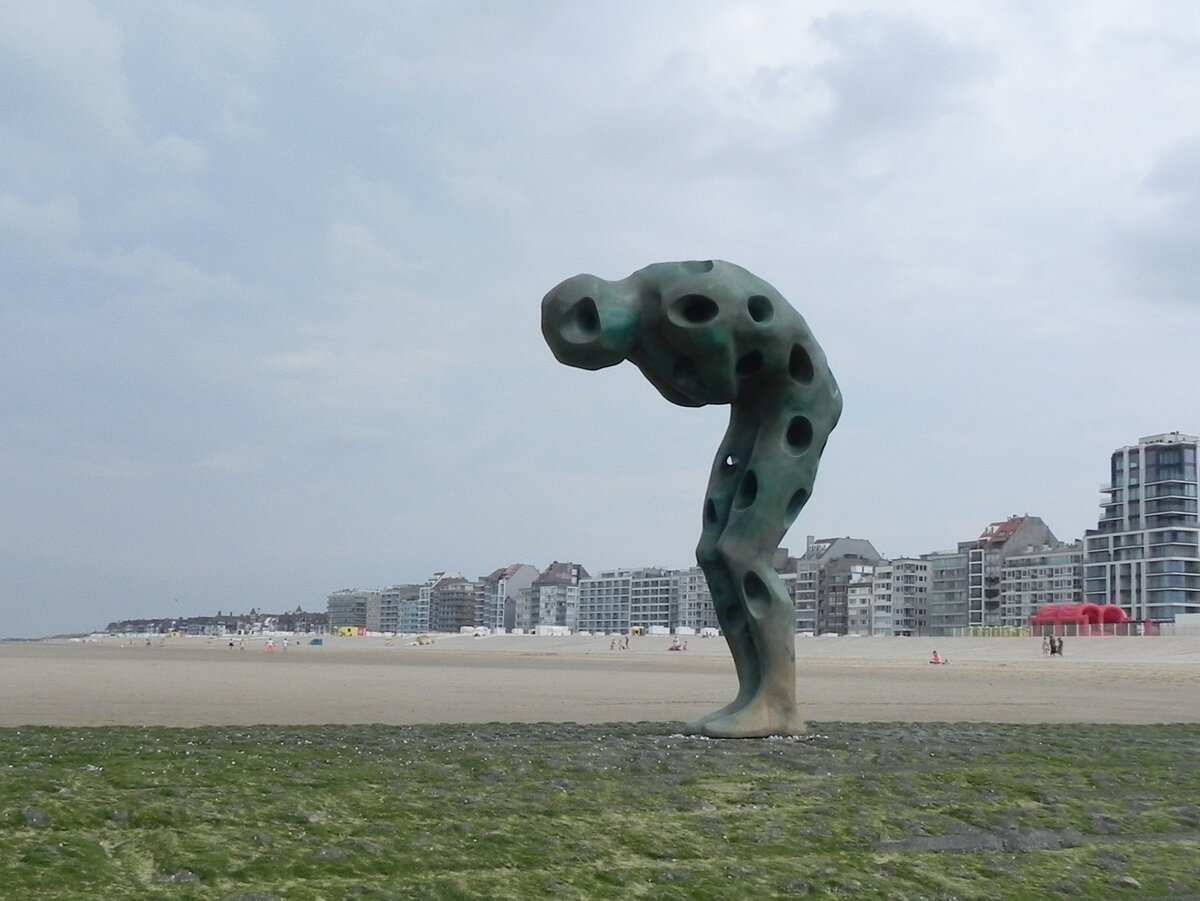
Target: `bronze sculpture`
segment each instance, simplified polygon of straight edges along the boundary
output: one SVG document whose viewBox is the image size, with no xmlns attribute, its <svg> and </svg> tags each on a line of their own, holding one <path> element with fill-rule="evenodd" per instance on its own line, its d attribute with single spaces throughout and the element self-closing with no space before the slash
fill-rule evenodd
<svg viewBox="0 0 1200 901">
<path fill-rule="evenodd" d="M 617 282 L 583 274 L 560 283 L 542 302 L 542 333 L 559 362 L 593 371 L 630 359 L 667 400 L 682 405 L 731 404 L 730 423 L 714 462 L 703 507 L 703 528 L 696 555 L 706 577 L 723 634 L 729 646 L 739 680 L 738 694 L 731 703 L 686 727 L 689 732 L 716 737 L 751 737 L 802 732 L 795 696 L 795 608 L 771 563 L 780 541 L 809 498 L 825 442 L 840 417 L 842 398 L 822 351 L 799 313 L 770 285 L 739 266 L 717 260 L 653 264 Z"/>
</svg>

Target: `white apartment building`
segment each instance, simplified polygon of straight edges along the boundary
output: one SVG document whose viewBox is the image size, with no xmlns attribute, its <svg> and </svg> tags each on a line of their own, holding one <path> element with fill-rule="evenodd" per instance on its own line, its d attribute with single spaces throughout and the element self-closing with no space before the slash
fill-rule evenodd
<svg viewBox="0 0 1200 901">
<path fill-rule="evenodd" d="M 673 628 L 674 599 L 673 584 L 677 579 L 673 571 L 660 568 L 642 568 L 630 570 L 601 571 L 597 576 L 580 580 L 578 626 L 580 631 L 626 633 L 632 628 L 648 629 L 652 627 Z"/>
<path fill-rule="evenodd" d="M 630 586 L 630 626 L 648 629 L 654 627 L 671 629 L 673 625 L 673 594 L 672 590 L 673 574 L 671 570 L 651 568 L 634 571 Z"/>
<path fill-rule="evenodd" d="M 629 570 L 600 571 L 596 576 L 580 581 L 578 624 L 580 631 L 623 634 L 629 632 L 631 591 L 633 572 Z"/>
</svg>

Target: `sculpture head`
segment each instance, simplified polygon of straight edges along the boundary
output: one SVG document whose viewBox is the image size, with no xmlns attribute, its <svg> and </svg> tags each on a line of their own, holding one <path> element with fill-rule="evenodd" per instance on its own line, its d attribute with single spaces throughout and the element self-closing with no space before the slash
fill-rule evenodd
<svg viewBox="0 0 1200 901">
<path fill-rule="evenodd" d="M 624 290 L 622 283 L 610 282 L 591 275 L 578 275 L 561 283 L 547 294 L 542 302 L 542 332 L 547 343 L 558 360 L 567 365 L 592 370 L 613 366 L 626 359 L 635 342 L 640 319 L 640 303 L 636 293 Z"/>
</svg>

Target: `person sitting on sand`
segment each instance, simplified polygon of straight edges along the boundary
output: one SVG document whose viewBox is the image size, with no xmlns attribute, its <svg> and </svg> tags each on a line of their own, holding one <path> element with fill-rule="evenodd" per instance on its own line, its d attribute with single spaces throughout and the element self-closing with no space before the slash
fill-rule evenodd
<svg viewBox="0 0 1200 901">
<path fill-rule="evenodd" d="M 935 665 L 940 665 L 944 663 L 943 659 L 938 652 L 939 651 L 934 650 L 930 659 L 929 663 Z"/>
</svg>

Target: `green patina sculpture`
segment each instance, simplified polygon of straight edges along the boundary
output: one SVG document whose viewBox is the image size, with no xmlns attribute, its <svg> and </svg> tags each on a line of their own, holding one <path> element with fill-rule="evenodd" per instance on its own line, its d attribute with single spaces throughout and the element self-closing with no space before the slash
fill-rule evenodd
<svg viewBox="0 0 1200 901">
<path fill-rule="evenodd" d="M 566 280 L 547 294 L 542 303 L 542 333 L 560 363 L 595 370 L 630 359 L 667 400 L 682 405 L 731 404 L 730 423 L 714 462 L 703 507 L 703 527 L 696 554 L 710 589 L 719 622 L 733 657 L 740 686 L 733 702 L 687 726 L 689 732 L 716 737 L 751 737 L 800 733 L 804 728 L 796 703 L 794 606 L 773 566 L 774 550 L 811 495 L 819 459 L 841 413 L 842 397 L 822 351 L 803 319 L 772 286 L 739 266 L 718 260 L 653 264 L 618 282 L 584 274 Z"/>
</svg>

